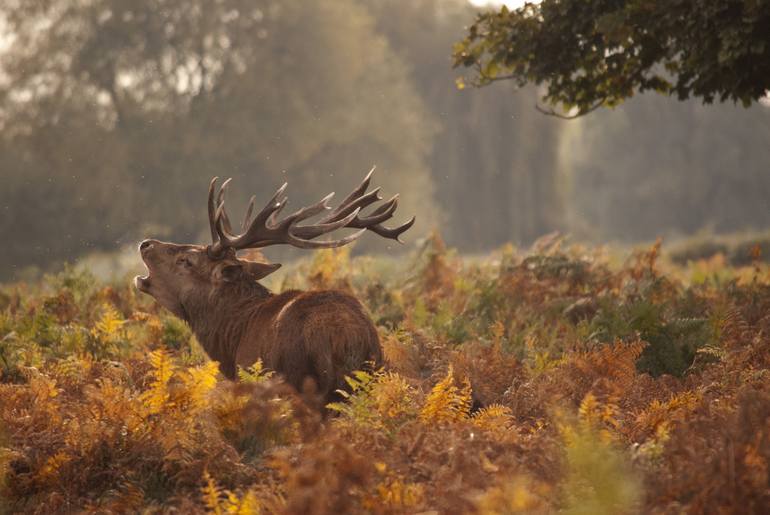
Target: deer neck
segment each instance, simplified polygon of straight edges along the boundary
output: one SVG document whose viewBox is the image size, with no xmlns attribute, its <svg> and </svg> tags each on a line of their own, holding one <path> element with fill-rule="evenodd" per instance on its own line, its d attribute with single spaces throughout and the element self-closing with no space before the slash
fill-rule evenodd
<svg viewBox="0 0 770 515">
<path fill-rule="evenodd" d="M 253 281 L 240 283 L 228 284 L 216 289 L 204 297 L 191 297 L 182 304 L 187 316 L 187 320 L 194 334 L 210 358 L 219 362 L 222 373 L 230 379 L 234 379 L 236 374 L 235 358 L 240 343 L 251 318 L 265 300 L 273 295 L 268 289 Z"/>
</svg>

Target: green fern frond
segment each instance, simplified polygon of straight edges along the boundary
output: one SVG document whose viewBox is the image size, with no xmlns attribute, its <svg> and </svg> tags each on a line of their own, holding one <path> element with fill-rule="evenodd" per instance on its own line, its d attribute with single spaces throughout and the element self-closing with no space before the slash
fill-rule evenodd
<svg viewBox="0 0 770 515">
<path fill-rule="evenodd" d="M 246 368 L 239 366 L 237 368 L 237 375 L 240 382 L 253 384 L 260 383 L 273 376 L 274 372 L 270 371 L 264 369 L 263 364 L 261 360 L 257 360 L 254 364 Z"/>
</svg>

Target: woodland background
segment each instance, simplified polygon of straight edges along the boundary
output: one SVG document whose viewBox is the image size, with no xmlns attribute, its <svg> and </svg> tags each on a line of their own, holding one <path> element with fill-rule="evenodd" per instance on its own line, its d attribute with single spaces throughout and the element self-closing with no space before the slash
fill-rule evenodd
<svg viewBox="0 0 770 515">
<path fill-rule="evenodd" d="M 242 203 L 253 193 L 265 199 L 286 179 L 295 205 L 350 187 L 375 163 L 386 191 L 402 193 L 401 213 L 418 215 L 412 239 L 438 227 L 449 244 L 465 252 L 487 251 L 509 241 L 524 245 L 555 229 L 584 240 L 631 242 L 671 236 L 763 229 L 770 224 L 770 172 L 770 109 L 759 103 L 748 109 L 730 104 L 708 105 L 645 94 L 624 104 L 569 123 L 542 116 L 534 108 L 538 92 L 501 83 L 486 88 L 458 90 L 451 64 L 451 45 L 461 38 L 476 9 L 464 0 L 219 0 L 102 0 L 90 2 L 8 0 L 0 10 L 0 194 L 1 278 L 28 277 L 32 266 L 44 268 L 98 250 L 112 250 L 150 236 L 182 241 L 206 241 L 204 200 L 208 181 L 214 175 L 234 177 L 233 202 Z M 367 243 L 358 250 L 386 250 L 384 244 Z"/>
</svg>

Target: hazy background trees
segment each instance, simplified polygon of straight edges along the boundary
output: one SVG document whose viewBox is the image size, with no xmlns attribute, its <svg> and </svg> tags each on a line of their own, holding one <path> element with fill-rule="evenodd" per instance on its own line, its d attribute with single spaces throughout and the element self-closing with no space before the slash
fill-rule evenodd
<svg viewBox="0 0 770 515">
<path fill-rule="evenodd" d="M 234 176 L 233 202 L 241 205 L 252 192 L 264 199 L 286 179 L 296 206 L 333 189 L 344 192 L 375 163 L 386 192 L 401 192 L 401 215 L 418 215 L 411 241 L 435 225 L 461 251 L 480 251 L 511 241 L 525 243 L 556 228 L 587 238 L 631 240 L 708 229 L 727 231 L 770 226 L 768 155 L 770 110 L 760 105 L 748 109 L 647 98 L 577 121 L 565 122 L 542 116 L 533 109 L 538 92 L 501 83 L 481 90 L 458 90 L 451 64 L 452 43 L 460 39 L 476 11 L 463 0 L 97 0 L 91 2 L 9 0 L 0 7 L 3 28 L 0 40 L 0 234 L 5 242 L 0 276 L 7 277 L 28 264 L 47 265 L 97 249 L 108 249 L 149 236 L 206 241 L 204 196 L 212 175 Z M 381 249 L 370 240 L 358 249 Z"/>
<path fill-rule="evenodd" d="M 572 231 L 577 235 L 597 241 L 653 239 L 659 235 L 683 236 L 701 231 L 721 233 L 770 228 L 770 109 L 760 105 L 747 109 L 729 104 L 704 106 L 698 101 L 681 102 L 665 97 L 650 95 L 637 97 L 615 110 L 601 110 L 575 121 L 565 122 L 560 164 L 570 183 L 569 206 Z"/>
<path fill-rule="evenodd" d="M 375 162 L 380 170 L 377 180 L 387 192 L 404 191 L 401 211 L 418 215 L 424 227 L 437 216 L 427 164 L 436 123 L 415 91 L 404 65 L 374 28 L 374 21 L 363 4 L 352 0 L 303 1 L 105 0 L 77 4 L 62 0 L 47 2 L 20 2 L 4 9 L 14 40 L 3 63 L 8 78 L 2 99 L 5 173 L 10 177 L 2 197 L 11 214 L 4 222 L 3 233 L 15 235 L 3 259 L 11 263 L 38 263 L 83 252 L 90 247 L 108 248 L 118 242 L 151 234 L 191 240 L 206 235 L 205 194 L 211 175 L 233 176 L 235 202 L 256 192 L 267 198 L 286 179 L 296 205 L 333 188 L 350 188 Z"/>
</svg>

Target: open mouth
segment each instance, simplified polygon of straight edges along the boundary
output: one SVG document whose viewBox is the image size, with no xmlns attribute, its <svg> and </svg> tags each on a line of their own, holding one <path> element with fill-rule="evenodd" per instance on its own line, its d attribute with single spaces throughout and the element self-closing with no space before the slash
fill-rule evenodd
<svg viewBox="0 0 770 515">
<path fill-rule="evenodd" d="M 150 278 L 151 273 L 148 267 L 145 262 L 145 268 L 147 269 L 147 273 L 144 275 L 139 275 L 134 278 L 134 283 L 136 288 L 142 292 L 149 293 L 151 283 Z"/>
<path fill-rule="evenodd" d="M 145 276 L 136 276 L 134 280 L 135 287 L 139 290 L 145 293 L 149 293 L 150 285 L 150 280 L 149 275 Z"/>
</svg>

